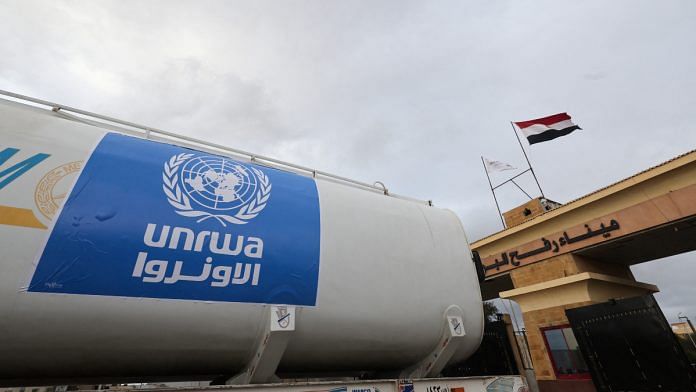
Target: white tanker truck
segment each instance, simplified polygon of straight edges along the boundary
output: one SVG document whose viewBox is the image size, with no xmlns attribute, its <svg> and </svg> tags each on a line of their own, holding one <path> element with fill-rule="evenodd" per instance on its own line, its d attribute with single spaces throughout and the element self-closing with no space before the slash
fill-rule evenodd
<svg viewBox="0 0 696 392">
<path fill-rule="evenodd" d="M 276 374 L 309 377 L 362 374 L 406 378 L 435 377 L 446 364 L 464 360 L 477 349 L 483 334 L 482 302 L 476 272 L 463 227 L 454 212 L 389 194 L 386 189 L 177 135 L 2 91 L 10 100 L 0 100 L 0 381 L 0 385 L 30 385 L 102 381 L 224 378 L 228 383 L 251 384 L 273 381 Z"/>
</svg>

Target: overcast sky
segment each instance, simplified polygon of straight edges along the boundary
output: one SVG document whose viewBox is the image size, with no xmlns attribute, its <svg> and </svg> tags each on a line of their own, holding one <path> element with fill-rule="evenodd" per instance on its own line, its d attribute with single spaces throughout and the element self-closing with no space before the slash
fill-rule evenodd
<svg viewBox="0 0 696 392">
<path fill-rule="evenodd" d="M 527 149 L 546 196 L 563 203 L 696 147 L 696 3 L 692 1 L 380 1 L 114 1 L 51 2 L 1 0 L 0 5 L 0 88 L 193 136 L 369 182 L 381 180 L 394 192 L 433 201 L 436 205 L 454 210 L 462 220 L 472 241 L 500 229 L 500 223 L 480 161 L 480 155 L 524 168 L 526 164 L 509 123 L 567 111 L 584 130 Z M 696 320 L 696 254 L 688 254 L 633 267 L 637 279 L 659 285 L 662 291 L 657 297 L 671 322 L 681 310 Z M 524 202 L 526 197 L 512 186 L 499 192 L 503 211 Z M 533 193 L 531 178 L 520 182 Z"/>
</svg>

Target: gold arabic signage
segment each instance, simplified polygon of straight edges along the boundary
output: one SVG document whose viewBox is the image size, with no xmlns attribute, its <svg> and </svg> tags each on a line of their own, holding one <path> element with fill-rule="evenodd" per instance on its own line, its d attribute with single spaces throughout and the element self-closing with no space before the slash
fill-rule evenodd
<svg viewBox="0 0 696 392">
<path fill-rule="evenodd" d="M 696 214 L 696 185 L 691 185 L 645 201 L 562 231 L 549 234 L 538 239 L 500 253 L 486 255 L 482 259 L 482 264 L 486 276 L 492 276 L 525 265 L 612 239 L 691 216 Z"/>
</svg>

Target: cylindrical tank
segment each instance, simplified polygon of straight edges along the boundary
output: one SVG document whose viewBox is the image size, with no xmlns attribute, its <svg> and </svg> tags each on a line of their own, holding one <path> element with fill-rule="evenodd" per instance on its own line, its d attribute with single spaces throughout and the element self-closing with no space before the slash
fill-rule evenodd
<svg viewBox="0 0 696 392">
<path fill-rule="evenodd" d="M 465 336 L 449 363 L 465 359 L 477 349 L 483 332 L 481 296 L 465 233 L 458 218 L 450 211 L 312 175 L 269 167 L 205 148 L 196 150 L 119 132 L 62 117 L 60 113 L 6 101 L 0 101 L 0 371 L 0 384 L 39 383 L 49 380 L 168 378 L 192 379 L 236 374 L 249 362 L 264 330 L 270 304 L 284 304 L 297 306 L 295 325 L 277 371 L 305 375 L 370 371 L 399 371 L 420 362 L 437 347 L 443 332 L 443 314 L 453 304 L 462 309 Z"/>
</svg>

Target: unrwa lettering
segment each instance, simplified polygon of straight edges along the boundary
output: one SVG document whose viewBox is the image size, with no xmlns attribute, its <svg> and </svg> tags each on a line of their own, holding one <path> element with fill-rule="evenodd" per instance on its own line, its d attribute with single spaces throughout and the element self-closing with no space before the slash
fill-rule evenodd
<svg viewBox="0 0 696 392">
<path fill-rule="evenodd" d="M 222 245 L 219 244 L 220 236 L 219 232 L 203 231 L 196 233 L 189 228 L 177 227 L 172 228 L 167 225 L 163 225 L 161 229 L 157 241 L 154 240 L 157 224 L 148 223 L 144 237 L 144 244 L 151 247 L 164 248 L 169 242 L 168 249 L 178 249 L 180 240 L 183 236 L 183 250 L 201 252 L 208 241 L 208 248 L 212 253 L 224 255 L 236 256 L 242 253 L 246 256 L 252 258 L 262 258 L 263 252 L 263 242 L 260 238 L 252 237 L 236 236 L 236 243 L 233 248 L 230 247 L 233 236 L 228 233 L 224 234 Z"/>
</svg>

